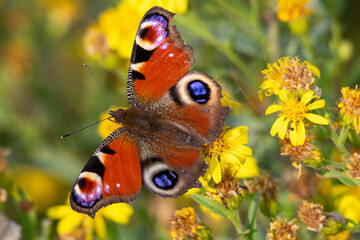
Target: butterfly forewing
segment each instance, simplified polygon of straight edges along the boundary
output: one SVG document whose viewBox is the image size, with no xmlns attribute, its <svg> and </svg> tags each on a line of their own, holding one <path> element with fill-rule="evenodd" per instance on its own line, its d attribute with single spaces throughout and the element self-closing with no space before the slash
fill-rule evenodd
<svg viewBox="0 0 360 240">
<path fill-rule="evenodd" d="M 169 89 L 188 71 L 194 62 L 193 51 L 190 46 L 185 46 L 183 41 L 175 26 L 171 25 L 171 20 L 174 14 L 159 7 L 154 7 L 145 14 L 140 24 L 134 44 L 133 50 L 129 67 L 129 74 L 127 82 L 129 102 L 131 106 L 141 107 L 145 103 L 158 100 Z"/>
</svg>

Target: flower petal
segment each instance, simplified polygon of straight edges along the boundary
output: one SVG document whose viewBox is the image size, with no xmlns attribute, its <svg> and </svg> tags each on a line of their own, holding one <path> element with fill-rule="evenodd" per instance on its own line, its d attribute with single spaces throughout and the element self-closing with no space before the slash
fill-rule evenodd
<svg viewBox="0 0 360 240">
<path fill-rule="evenodd" d="M 284 139 L 285 136 L 287 131 L 288 127 L 289 120 L 287 119 L 285 119 L 281 125 L 278 132 L 278 135 L 280 139 Z"/>
<path fill-rule="evenodd" d="M 241 158 L 245 158 L 244 154 L 238 153 L 233 154 L 232 152 L 226 151 L 221 153 L 221 158 L 220 156 L 222 163 L 223 161 L 229 164 L 238 164 L 240 161 L 239 157 Z"/>
<path fill-rule="evenodd" d="M 301 98 L 300 102 L 306 105 L 309 102 L 314 98 L 313 95 L 314 97 L 314 92 L 311 90 L 307 91 L 306 91 Z"/>
<path fill-rule="evenodd" d="M 221 180 L 222 175 L 221 174 L 221 169 L 220 164 L 217 157 L 212 157 L 209 162 L 209 166 L 204 176 L 204 179 L 210 181 L 210 179 L 209 175 L 212 177 L 215 183 L 219 183 Z"/>
<path fill-rule="evenodd" d="M 279 97 L 282 102 L 287 102 L 288 100 L 288 93 L 285 89 L 281 89 L 283 90 L 280 90 Z"/>
<path fill-rule="evenodd" d="M 249 178 L 254 177 L 259 175 L 259 168 L 257 164 L 256 159 L 252 157 L 248 157 L 245 162 L 243 166 L 237 171 L 236 176 L 238 178 Z"/>
<path fill-rule="evenodd" d="M 316 77 L 320 78 L 320 71 L 316 66 L 312 65 L 307 61 L 304 61 L 303 64 L 306 65 L 310 72 L 312 72 Z"/>
<path fill-rule="evenodd" d="M 323 99 L 321 100 L 319 100 L 312 103 L 307 106 L 306 109 L 308 111 L 320 108 L 323 108 L 325 105 L 325 100 Z"/>
<path fill-rule="evenodd" d="M 298 145 L 303 145 L 305 141 L 305 129 L 304 122 L 302 121 L 300 121 L 297 126 L 298 130 L 297 128 L 298 136 Z"/>
<path fill-rule="evenodd" d="M 114 204 L 107 207 L 103 209 L 103 216 L 117 223 L 123 224 L 127 224 L 129 221 L 130 217 L 133 213 L 133 209 L 129 204 L 125 203 L 117 203 L 119 204 Z"/>
<path fill-rule="evenodd" d="M 319 115 L 311 113 L 306 113 L 305 116 L 305 118 L 314 123 L 322 125 L 328 125 L 329 123 L 329 121 L 325 118 Z"/>
<path fill-rule="evenodd" d="M 80 214 L 72 214 L 68 215 L 65 217 L 60 219 L 57 225 L 57 234 L 60 235 L 74 232 L 76 228 L 78 228 L 80 225 L 84 220 L 86 216 L 82 214 L 78 213 Z"/>
<path fill-rule="evenodd" d="M 211 162 L 213 162 L 213 166 L 214 166 L 212 174 L 212 177 L 215 183 L 219 183 L 221 181 L 222 177 L 220 164 L 217 159 L 213 158 L 212 158 Z"/>
<path fill-rule="evenodd" d="M 235 128 L 228 131 L 224 133 L 223 138 L 230 142 L 231 141 L 241 141 L 242 143 L 237 142 L 237 144 L 244 144 L 248 143 L 248 127 L 246 126 L 241 126 L 236 128 Z"/>
<path fill-rule="evenodd" d="M 101 239 L 106 239 L 107 235 L 107 231 L 105 222 L 102 216 L 98 215 L 97 215 L 94 220 L 95 230 L 97 236 Z"/>
<path fill-rule="evenodd" d="M 290 139 L 291 143 L 293 146 L 297 146 L 298 144 L 298 135 L 296 126 L 295 122 L 292 122 L 291 124 L 290 135 Z"/>
<path fill-rule="evenodd" d="M 232 147 L 230 152 L 236 155 L 236 152 L 239 153 L 249 156 L 253 155 L 252 154 L 252 149 L 249 147 L 243 145 L 240 145 Z"/>
<path fill-rule="evenodd" d="M 70 207 L 69 205 L 57 205 L 59 206 L 55 206 L 48 208 L 46 214 L 49 218 L 54 219 L 60 219 L 72 213 L 73 211 Z"/>
<path fill-rule="evenodd" d="M 281 127 L 283 122 L 285 118 L 285 116 L 280 116 L 274 123 L 272 126 L 271 131 L 270 129 L 270 134 L 273 136 L 275 136 L 278 132 L 280 128 Z"/>
<path fill-rule="evenodd" d="M 273 104 L 269 106 L 266 110 L 265 115 L 268 115 L 275 112 L 281 111 L 282 109 L 281 105 Z"/>
</svg>

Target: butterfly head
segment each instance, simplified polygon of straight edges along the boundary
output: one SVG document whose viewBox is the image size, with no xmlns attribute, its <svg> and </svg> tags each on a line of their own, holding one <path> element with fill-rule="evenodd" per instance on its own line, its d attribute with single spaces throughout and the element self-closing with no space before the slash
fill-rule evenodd
<svg viewBox="0 0 360 240">
<path fill-rule="evenodd" d="M 124 118 L 125 120 L 126 113 L 125 109 L 118 109 L 115 111 L 111 110 L 109 113 L 109 114 L 113 119 L 114 117 L 115 122 L 119 123 L 123 123 Z"/>
</svg>

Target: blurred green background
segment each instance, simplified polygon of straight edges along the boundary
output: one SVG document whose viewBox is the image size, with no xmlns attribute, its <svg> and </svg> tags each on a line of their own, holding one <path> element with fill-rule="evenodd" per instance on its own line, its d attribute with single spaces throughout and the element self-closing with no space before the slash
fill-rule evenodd
<svg viewBox="0 0 360 240">
<path fill-rule="evenodd" d="M 119 57 L 114 60 L 118 67 L 110 67 L 105 63 L 86 55 L 83 39 L 88 28 L 104 10 L 115 7 L 120 1 L 110 0 L 100 1 L 2 0 L 0 4 L 0 147 L 12 151 L 6 158 L 15 182 L 23 188 L 29 199 L 33 200 L 40 215 L 50 206 L 64 203 L 75 179 L 101 140 L 96 126 L 64 139 L 60 136 L 97 121 L 100 114 L 111 106 L 95 82 L 83 66 L 84 62 L 89 66 L 111 100 L 118 106 L 127 106 L 126 91 L 126 78 L 128 59 Z M 294 34 L 287 24 L 276 19 L 276 0 L 227 0 L 189 0 L 187 13 L 175 15 L 174 21 L 186 43 L 193 47 L 196 59 L 193 69 L 207 73 L 220 81 L 224 90 L 245 107 L 245 113 L 228 117 L 228 125 L 233 127 L 243 125 L 249 126 L 250 145 L 261 168 L 270 170 L 273 175 L 281 177 L 291 165 L 288 161 L 281 160 L 276 140 L 268 134 L 274 119 L 263 119 L 269 99 L 260 103 L 257 92 L 262 79 L 261 70 L 282 56 L 298 56 L 319 68 L 322 76 L 318 84 L 329 106 L 335 106 L 342 86 L 353 86 L 359 82 L 360 72 L 360 32 L 358 26 L 360 22 L 360 2 L 355 0 L 311 0 L 312 14 L 308 19 L 308 30 L 306 34 Z M 151 223 L 154 217 L 148 214 L 149 201 L 164 201 L 144 191 L 135 203 L 135 214 L 138 225 L 150 232 L 157 232 L 157 222 Z M 169 208 L 173 209 L 172 203 L 165 203 Z M 188 200 L 177 204 L 186 205 Z M 6 209 L 10 216 L 12 209 Z M 142 233 L 137 233 L 140 239 Z"/>
</svg>

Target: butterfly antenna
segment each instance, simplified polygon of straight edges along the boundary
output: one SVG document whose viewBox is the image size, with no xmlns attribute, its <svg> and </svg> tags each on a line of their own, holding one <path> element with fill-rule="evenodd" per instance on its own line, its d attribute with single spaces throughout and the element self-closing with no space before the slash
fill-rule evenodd
<svg viewBox="0 0 360 240">
<path fill-rule="evenodd" d="M 64 138 L 74 134 L 81 131 L 86 129 L 101 122 L 109 119 L 109 121 L 111 117 L 110 117 L 103 119 L 91 124 L 87 126 L 82 128 L 75 131 L 61 136 L 61 138 Z"/>
<path fill-rule="evenodd" d="M 116 111 L 118 109 L 115 106 L 106 94 L 104 90 L 97 79 L 96 78 L 94 74 L 92 72 L 87 65 L 88 64 L 84 64 L 84 66 L 90 74 L 92 77 L 96 82 L 101 90 L 103 94 L 106 98 L 108 101 L 112 106 Z"/>
</svg>

